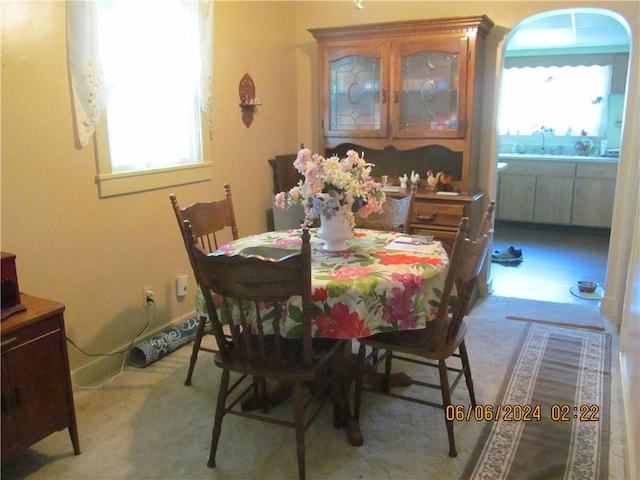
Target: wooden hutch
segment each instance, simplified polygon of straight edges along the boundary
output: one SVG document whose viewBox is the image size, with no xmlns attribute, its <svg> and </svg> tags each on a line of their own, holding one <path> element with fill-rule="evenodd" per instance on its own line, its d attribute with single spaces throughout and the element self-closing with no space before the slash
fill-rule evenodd
<svg viewBox="0 0 640 480">
<path fill-rule="evenodd" d="M 479 114 L 484 42 L 493 23 L 487 16 L 473 16 L 310 29 L 318 45 L 320 85 L 321 142 L 327 155 L 336 154 L 343 156 L 349 148 L 364 152 L 366 159 L 376 165 L 371 172 L 377 177 L 387 175 L 398 184 L 398 177 L 415 171 L 421 178 L 414 208 L 413 231 L 433 234 L 444 240 L 453 239 L 461 216 L 480 217 L 483 195 L 478 186 L 479 152 Z M 427 170 L 451 172 L 458 195 L 447 195 L 427 189 Z M 387 193 L 392 196 L 403 196 L 405 192 Z"/>
</svg>

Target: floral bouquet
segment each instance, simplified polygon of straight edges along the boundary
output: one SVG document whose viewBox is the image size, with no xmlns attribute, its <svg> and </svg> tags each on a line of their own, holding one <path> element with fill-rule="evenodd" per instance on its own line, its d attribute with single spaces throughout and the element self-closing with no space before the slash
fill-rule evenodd
<svg viewBox="0 0 640 480">
<path fill-rule="evenodd" d="M 287 192 L 281 192 L 276 195 L 276 207 L 285 208 L 289 205 L 301 205 L 305 213 L 304 225 L 311 225 L 314 220 L 322 217 L 329 219 L 341 211 L 345 214 L 352 228 L 355 224 L 354 213 L 364 218 L 373 213 L 382 213 L 382 204 L 387 200 L 381 184 L 374 181 L 370 174 L 373 164 L 368 163 L 352 149 L 347 152 L 346 158 L 341 159 L 337 156 L 325 158 L 305 148 L 299 151 L 293 165 L 305 178 Z"/>
</svg>

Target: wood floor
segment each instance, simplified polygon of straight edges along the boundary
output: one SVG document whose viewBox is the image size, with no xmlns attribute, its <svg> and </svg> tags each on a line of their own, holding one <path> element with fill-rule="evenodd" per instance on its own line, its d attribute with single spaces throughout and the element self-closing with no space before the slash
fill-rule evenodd
<svg viewBox="0 0 640 480">
<path fill-rule="evenodd" d="M 592 280 L 604 286 L 606 278 L 609 232 L 603 229 L 575 230 L 552 226 L 506 222 L 496 222 L 493 250 L 506 250 L 511 246 L 522 251 L 524 260 L 518 264 L 507 264 L 491 263 L 490 276 L 492 280 L 493 295 L 564 303 L 575 303 L 599 306 L 599 301 L 576 297 L 569 290 L 580 280 Z"/>
</svg>

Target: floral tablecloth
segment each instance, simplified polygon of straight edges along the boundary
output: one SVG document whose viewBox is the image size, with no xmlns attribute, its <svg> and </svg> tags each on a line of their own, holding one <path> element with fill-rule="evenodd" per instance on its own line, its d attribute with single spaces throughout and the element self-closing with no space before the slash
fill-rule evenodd
<svg viewBox="0 0 640 480">
<path fill-rule="evenodd" d="M 324 242 L 316 236 L 316 229 L 311 229 L 312 264 L 312 292 L 314 324 L 314 336 L 329 338 L 360 338 L 387 331 L 421 328 L 433 317 L 439 305 L 449 258 L 439 241 L 428 245 L 414 245 L 411 241 L 412 237 L 402 233 L 356 229 L 354 238 L 348 241 L 349 249 L 342 252 L 327 252 L 322 249 Z M 301 244 L 300 229 L 265 233 L 242 238 L 220 247 L 219 251 L 231 253 L 255 246 L 299 249 Z M 300 331 L 300 319 L 288 318 L 280 330 L 285 336 L 296 337 Z M 198 314 L 207 315 L 203 295 L 199 291 L 195 302 Z M 301 306 L 301 297 L 292 297 L 288 302 Z"/>
</svg>

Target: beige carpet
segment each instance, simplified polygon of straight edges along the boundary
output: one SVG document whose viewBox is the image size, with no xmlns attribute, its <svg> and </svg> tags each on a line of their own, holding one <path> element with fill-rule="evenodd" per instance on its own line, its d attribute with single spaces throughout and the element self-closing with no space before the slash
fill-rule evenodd
<svg viewBox="0 0 640 480">
<path fill-rule="evenodd" d="M 523 299 L 508 298 L 507 311 L 507 319 L 528 321 L 559 325 L 570 327 L 584 328 L 596 330 L 604 330 L 605 327 L 602 315 L 599 309 L 599 305 L 591 305 L 569 304 Z"/>
<path fill-rule="evenodd" d="M 51 435 L 2 467 L 2 479 L 88 480 L 93 479 L 288 479 L 297 477 L 293 432 L 289 429 L 231 416 L 225 419 L 218 454 L 218 465 L 214 470 L 206 467 L 219 371 L 212 364 L 210 354 L 202 353 L 195 370 L 192 387 L 183 386 L 191 348 L 185 347 L 143 369 L 127 367 L 121 376 L 98 390 L 76 390 L 76 406 L 82 454 L 74 457 L 67 430 Z M 335 430 L 331 423 L 331 408 L 325 408 L 306 434 L 307 479 L 464 479 L 464 471 L 480 438 L 485 423 L 472 421 L 455 423 L 458 458 L 449 458 L 442 411 L 368 394 L 363 400 L 361 423 L 365 441 L 362 447 L 350 447 L 342 430 Z M 528 323 L 507 321 L 505 298 L 490 297 L 479 302 L 468 317 L 467 341 L 478 403 L 489 404 L 499 401 L 500 386 Z M 612 366 L 612 421 L 609 466 L 610 478 L 623 478 L 621 411 L 616 362 Z M 463 384 L 456 389 L 454 403 L 466 404 L 469 396 Z"/>
</svg>

